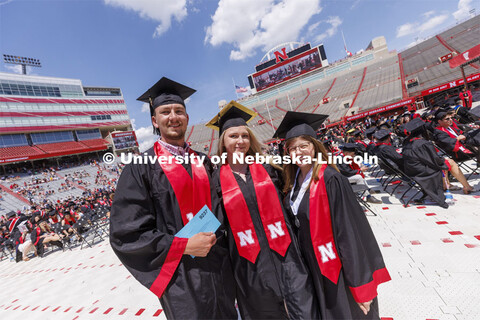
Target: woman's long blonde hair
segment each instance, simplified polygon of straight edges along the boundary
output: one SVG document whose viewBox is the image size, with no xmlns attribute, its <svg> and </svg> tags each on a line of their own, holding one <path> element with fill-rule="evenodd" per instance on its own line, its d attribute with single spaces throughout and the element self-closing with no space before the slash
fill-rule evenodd
<svg viewBox="0 0 480 320">
<path fill-rule="evenodd" d="M 286 141 L 284 149 L 286 153 L 291 144 L 299 138 L 306 140 L 312 143 L 314 147 L 314 158 L 317 158 L 317 154 L 321 154 L 322 160 L 326 162 L 328 161 L 328 154 L 326 149 L 322 143 L 314 138 L 308 135 L 303 135 L 298 137 L 292 138 Z M 283 164 L 283 175 L 285 184 L 283 190 L 285 194 L 289 192 L 293 187 L 296 175 L 297 169 L 297 165 L 291 163 L 289 164 Z M 319 181 L 318 174 L 321 167 L 320 161 L 314 161 L 313 163 L 312 178 L 308 187 L 309 189 L 312 181 Z M 338 171 L 337 167 L 333 164 L 328 164 L 333 168 Z"/>
<path fill-rule="evenodd" d="M 263 155 L 264 154 L 262 150 L 262 145 L 258 140 L 251 129 L 247 126 L 244 126 L 248 133 L 250 138 L 250 146 L 246 154 L 246 155 L 250 155 L 254 156 L 257 154 Z M 227 151 L 226 150 L 224 143 L 224 139 L 226 130 L 224 130 L 220 136 L 217 148 L 217 156 L 220 156 Z M 271 163 L 271 161 L 268 161 L 269 164 L 278 170 L 282 171 L 282 167 L 281 167 L 276 164 Z"/>
</svg>

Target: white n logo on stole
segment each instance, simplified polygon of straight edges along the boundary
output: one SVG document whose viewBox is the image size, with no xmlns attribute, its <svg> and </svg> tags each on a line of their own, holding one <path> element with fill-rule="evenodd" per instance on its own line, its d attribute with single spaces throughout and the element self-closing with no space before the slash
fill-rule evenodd
<svg viewBox="0 0 480 320">
<path fill-rule="evenodd" d="M 240 246 L 242 247 L 247 245 L 247 243 L 250 244 L 254 244 L 255 242 L 252 236 L 252 231 L 253 230 L 249 229 L 244 232 L 238 232 L 237 234 L 240 240 Z"/>
<path fill-rule="evenodd" d="M 330 242 L 325 245 L 318 246 L 318 249 L 322 257 L 322 262 L 327 262 L 336 258 L 335 252 L 333 250 L 332 246 L 332 242 Z"/>
<path fill-rule="evenodd" d="M 274 224 L 270 224 L 267 226 L 270 232 L 271 239 L 274 239 L 278 237 L 279 236 L 284 236 L 285 234 L 281 224 L 281 221 L 279 221 Z"/>
<path fill-rule="evenodd" d="M 189 221 L 194 217 L 193 213 L 188 213 L 187 212 L 186 217 L 188 220 Z"/>
</svg>

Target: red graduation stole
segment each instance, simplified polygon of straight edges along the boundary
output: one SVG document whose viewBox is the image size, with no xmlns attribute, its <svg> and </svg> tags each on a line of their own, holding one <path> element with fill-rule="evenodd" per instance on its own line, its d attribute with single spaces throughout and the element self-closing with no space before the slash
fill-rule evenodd
<svg viewBox="0 0 480 320">
<path fill-rule="evenodd" d="M 203 165 L 199 166 L 193 160 L 191 165 L 192 173 L 192 178 L 182 165 L 175 162 L 175 160 L 170 163 L 159 163 L 173 189 L 180 208 L 181 216 L 185 226 L 193 216 L 206 204 L 211 211 L 211 198 L 210 185 L 207 173 Z M 157 157 L 166 157 L 164 158 L 173 157 L 171 153 L 164 149 L 157 140 L 154 145 L 154 150 Z"/>
<path fill-rule="evenodd" d="M 220 178 L 224 205 L 240 257 L 241 256 L 254 263 L 260 251 L 260 247 L 251 217 L 244 197 L 229 165 L 227 164 L 220 167 Z M 268 173 L 261 164 L 251 164 L 249 167 L 255 190 L 259 212 L 268 242 L 271 249 L 284 256 L 291 242 L 291 239 L 285 221 L 282 208 L 277 193 L 276 189 Z"/>
<path fill-rule="evenodd" d="M 192 163 L 192 178 L 182 165 L 172 161 L 172 163 L 163 164 L 159 163 L 174 191 L 180 210 L 183 223 L 186 225 L 193 216 L 206 204 L 211 210 L 211 200 L 210 185 L 207 173 L 203 165 L 197 167 L 194 160 Z M 189 239 L 174 237 L 166 258 L 157 277 L 154 281 L 149 289 L 161 299 L 183 256 L 184 251 Z M 154 145 L 154 150 L 157 157 L 172 157 L 171 153 L 164 149 L 157 141 Z"/>
<path fill-rule="evenodd" d="M 458 153 L 456 152 L 460 151 L 466 154 L 472 154 L 472 153 L 469 149 L 465 148 L 459 140 L 456 140 L 454 147 L 453 152 Z M 451 138 L 456 139 L 456 137 L 447 129 L 441 126 L 439 126 L 435 128 L 437 129 L 444 132 L 448 134 Z M 463 133 L 458 127 L 456 128 L 452 125 L 451 127 L 453 131 L 457 133 L 459 135 L 463 134 Z"/>
<path fill-rule="evenodd" d="M 324 174 L 327 164 L 323 164 L 318 174 L 319 180 L 317 181 L 313 180 L 310 187 L 309 207 L 310 209 L 310 230 L 313 248 L 322 275 L 327 278 L 335 284 L 337 284 L 342 264 L 337 251 L 333 235 L 332 224 L 329 203 L 324 178 Z"/>
</svg>

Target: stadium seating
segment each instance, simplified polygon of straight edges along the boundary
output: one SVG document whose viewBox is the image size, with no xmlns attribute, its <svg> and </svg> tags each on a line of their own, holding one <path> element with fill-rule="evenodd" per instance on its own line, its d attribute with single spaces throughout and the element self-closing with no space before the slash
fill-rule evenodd
<svg viewBox="0 0 480 320">
<path fill-rule="evenodd" d="M 450 68 L 448 63 L 440 63 L 438 58 L 453 51 L 460 53 L 478 44 L 478 34 L 480 30 L 480 15 L 472 18 L 397 54 L 395 51 L 385 52 L 379 55 L 373 50 L 368 49 L 354 57 L 335 62 L 326 68 L 305 76 L 245 98 L 239 99 L 239 102 L 260 114 L 249 125 L 260 140 L 265 141 L 270 139 L 287 111 L 311 112 L 329 115 L 329 122 L 334 123 L 345 117 L 397 102 L 403 99 L 416 96 L 424 90 L 462 77 L 458 70 Z M 211 132 L 201 123 L 195 126 L 195 134 L 189 134 L 193 149 L 203 150 L 205 145 L 211 145 Z M 465 67 L 465 73 L 468 75 L 480 72 L 480 63 Z M 418 78 L 418 85 L 407 90 L 403 81 Z M 211 152 L 214 152 L 217 136 L 215 134 Z M 258 124 L 259 119 L 267 123 Z"/>
<path fill-rule="evenodd" d="M 107 149 L 108 147 L 108 143 L 106 140 L 102 139 L 93 139 L 91 140 L 85 140 L 81 141 L 81 143 L 90 148 L 98 148 Z"/>
<path fill-rule="evenodd" d="M 0 148 L 0 159 L 5 159 L 19 157 L 34 156 L 38 155 L 45 154 L 45 152 L 35 147 L 27 146 L 15 146 L 17 147 L 12 147 Z"/>
<path fill-rule="evenodd" d="M 47 144 L 39 144 L 35 146 L 37 147 L 46 153 L 50 153 L 67 152 L 73 151 L 77 152 L 84 151 L 90 151 L 90 147 L 87 146 L 79 142 L 72 141 L 68 142 L 51 143 Z"/>
</svg>

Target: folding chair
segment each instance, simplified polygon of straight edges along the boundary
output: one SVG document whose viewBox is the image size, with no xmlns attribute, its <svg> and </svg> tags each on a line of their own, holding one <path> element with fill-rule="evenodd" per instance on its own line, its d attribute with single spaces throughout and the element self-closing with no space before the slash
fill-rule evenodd
<svg viewBox="0 0 480 320">
<path fill-rule="evenodd" d="M 391 195 L 393 195 L 397 188 L 401 185 L 405 185 L 406 189 L 401 196 L 399 200 L 403 203 L 404 207 L 407 207 L 410 202 L 420 193 L 422 193 L 422 200 L 426 195 L 421 186 L 417 182 L 414 177 L 411 177 L 406 174 L 400 169 L 391 161 L 388 159 L 381 159 L 384 165 L 388 170 L 392 172 L 392 176 L 397 177 L 401 180 L 393 189 L 391 193 L 387 191 L 388 184 L 384 190 Z M 411 189 L 415 189 L 416 191 L 407 201 L 403 200 L 407 194 Z"/>
<path fill-rule="evenodd" d="M 366 201 L 363 198 L 364 195 L 368 189 L 368 188 L 366 185 L 350 184 L 360 204 L 373 214 L 374 216 L 378 216 L 377 215 L 371 208 L 370 204 Z"/>
<path fill-rule="evenodd" d="M 472 158 L 460 161 L 456 160 L 455 159 L 452 155 L 440 147 L 439 146 L 435 141 L 432 141 L 432 142 L 440 155 L 441 156 L 445 156 L 455 161 L 459 167 L 460 168 L 464 170 L 462 171 L 470 171 L 470 175 L 466 176 L 467 181 L 473 174 L 477 174 L 479 169 L 479 162 L 475 161 L 476 165 L 476 166 L 477 167 L 473 168 L 466 163 L 467 162 L 471 160 L 477 160 L 475 158 L 473 155 Z"/>
<path fill-rule="evenodd" d="M 82 218 L 78 219 L 74 227 L 76 228 L 81 240 L 81 249 L 83 249 L 84 244 L 91 248 L 95 243 L 96 238 L 101 240 L 99 241 L 103 241 L 103 238 L 100 232 L 98 231 L 96 226 L 92 223 L 85 217 L 80 217 Z"/>
</svg>

